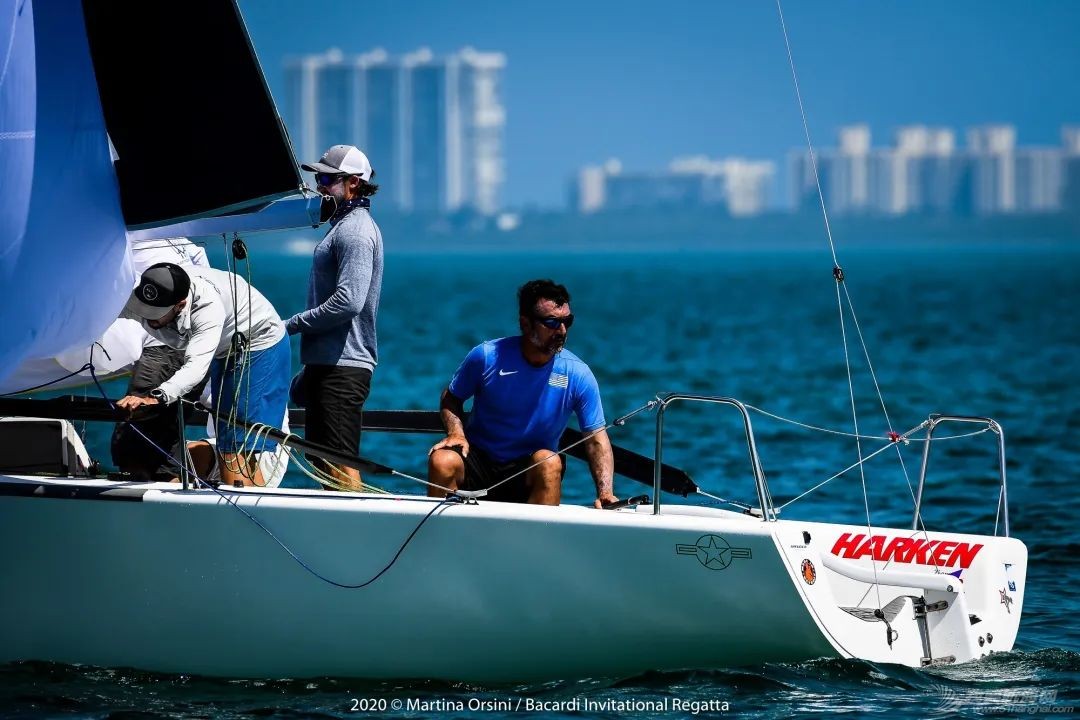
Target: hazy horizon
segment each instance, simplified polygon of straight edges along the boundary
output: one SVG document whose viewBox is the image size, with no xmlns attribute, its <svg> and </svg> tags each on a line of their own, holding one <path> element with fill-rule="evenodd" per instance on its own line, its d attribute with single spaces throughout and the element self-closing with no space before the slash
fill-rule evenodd
<svg viewBox="0 0 1080 720">
<path fill-rule="evenodd" d="M 605 0 L 580 7 L 572 3 L 406 2 L 371 6 L 335 1 L 302 7 L 279 0 L 241 1 L 241 7 L 279 108 L 283 100 L 283 60 L 288 55 L 318 53 L 336 47 L 349 54 L 382 47 L 394 54 L 427 47 L 440 54 L 467 46 L 506 53 L 502 98 L 507 110 L 505 206 L 555 208 L 564 205 L 567 180 L 579 167 L 617 157 L 628 171 L 662 170 L 674 157 L 699 154 L 773 160 L 781 174 L 776 189 L 781 194 L 787 152 L 805 144 L 775 3 L 765 0 L 744 4 L 666 3 L 660 12 L 651 4 Z M 833 147 L 838 126 L 863 121 L 871 126 L 874 146 L 891 145 L 893 129 L 909 123 L 956 128 L 988 123 L 1015 124 L 1020 145 L 1058 145 L 1061 124 L 1080 121 L 1080 96 L 1069 90 L 1080 60 L 1072 34 L 1080 24 L 1080 3 L 953 2 L 867 3 L 844 0 L 830 3 L 786 3 L 784 10 L 815 147 Z"/>
</svg>

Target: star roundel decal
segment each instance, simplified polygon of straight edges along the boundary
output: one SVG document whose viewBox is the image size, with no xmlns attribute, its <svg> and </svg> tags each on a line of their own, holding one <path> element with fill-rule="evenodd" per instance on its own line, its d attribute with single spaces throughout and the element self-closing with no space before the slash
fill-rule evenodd
<svg viewBox="0 0 1080 720">
<path fill-rule="evenodd" d="M 729 542 L 722 537 L 717 535 L 708 534 L 700 537 L 693 545 L 687 544 L 676 544 L 676 550 L 678 555 L 694 555 L 702 565 L 711 570 L 722 570 L 728 568 L 734 559 L 751 559 L 752 555 L 749 548 L 732 547 Z"/>
</svg>

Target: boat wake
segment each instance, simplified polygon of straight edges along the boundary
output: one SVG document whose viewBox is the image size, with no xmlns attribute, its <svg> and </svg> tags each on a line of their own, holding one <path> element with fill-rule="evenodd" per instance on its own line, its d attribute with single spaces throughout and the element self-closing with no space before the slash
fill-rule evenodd
<svg viewBox="0 0 1080 720">
<path fill-rule="evenodd" d="M 541 717 L 610 717 L 612 709 L 632 710 L 635 717 L 671 717 L 673 702 L 703 709 L 727 701 L 730 713 L 779 718 L 823 713 L 902 711 L 908 717 L 984 717 L 997 714 L 1066 713 L 1080 704 L 1080 652 L 1045 647 L 1038 650 L 997 653 L 982 660 L 955 666 L 921 670 L 854 659 L 827 659 L 707 671 L 651 672 L 628 679 L 592 679 L 498 686 L 432 681 L 366 681 L 344 678 L 236 680 L 40 662 L 17 662 L 0 666 L 0 706 L 13 715 L 57 713 L 102 716 L 135 712 L 145 717 L 183 715 L 222 718 L 297 714 L 307 717 L 354 717 L 353 701 L 386 702 L 388 716 L 407 714 L 407 702 L 435 714 L 487 703 L 485 717 L 520 717 L 513 704 L 527 698 Z M 404 703 L 400 713 L 392 710 L 394 700 Z"/>
</svg>

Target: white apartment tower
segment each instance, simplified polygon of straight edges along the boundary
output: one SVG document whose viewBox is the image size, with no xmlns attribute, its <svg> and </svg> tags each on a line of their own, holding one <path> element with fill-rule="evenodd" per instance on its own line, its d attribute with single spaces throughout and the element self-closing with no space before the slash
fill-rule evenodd
<svg viewBox="0 0 1080 720">
<path fill-rule="evenodd" d="M 970 128 L 967 133 L 967 145 L 973 161 L 973 198 L 975 211 L 979 214 L 990 214 L 1009 213 L 1016 210 L 1016 184 L 1014 155 L 1016 135 L 1015 127 L 1006 125 L 987 125 Z"/>
<path fill-rule="evenodd" d="M 869 126 L 865 124 L 841 127 L 839 134 L 839 157 L 833 159 L 829 169 L 833 175 L 830 184 L 836 194 L 835 204 L 841 207 L 834 208 L 844 212 L 864 212 L 869 208 L 871 200 L 871 169 L 870 165 L 871 135 Z"/>
<path fill-rule="evenodd" d="M 1080 211 L 1080 127 L 1064 126 L 1060 147 L 1016 147 L 1016 129 L 1009 125 L 987 125 L 967 129 L 967 147 L 957 148 L 956 133 L 948 128 L 915 125 L 898 127 L 892 147 L 870 148 L 870 131 L 864 124 L 840 128 L 838 147 L 817 152 L 817 161 L 826 208 L 838 214 L 869 212 L 886 215 L 923 214 L 992 215 L 1015 213 L 1024 214 L 1056 213 L 1065 210 Z M 817 189 L 809 154 L 801 149 L 790 154 L 793 207 L 803 211 L 813 211 L 818 207 Z"/>
<path fill-rule="evenodd" d="M 286 67 L 286 122 L 295 139 L 296 149 L 303 162 L 316 157 L 332 144 L 355 144 L 368 154 L 380 185 L 380 201 L 405 211 L 446 212 L 468 209 L 487 214 L 498 212 L 504 179 L 503 140 L 505 112 L 501 102 L 501 74 L 507 59 L 500 53 L 483 53 L 469 48 L 440 58 L 425 48 L 396 59 L 381 50 L 347 58 L 337 51 L 287 60 Z"/>
</svg>

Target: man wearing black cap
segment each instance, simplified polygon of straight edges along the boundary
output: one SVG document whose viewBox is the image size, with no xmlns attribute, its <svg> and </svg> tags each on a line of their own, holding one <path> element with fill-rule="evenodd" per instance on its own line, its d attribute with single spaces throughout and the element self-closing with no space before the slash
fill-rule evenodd
<svg viewBox="0 0 1080 720">
<path fill-rule="evenodd" d="M 305 438 L 353 456 L 359 452 L 363 405 L 368 395 L 372 374 L 377 362 L 376 321 L 381 289 L 383 266 L 382 234 L 369 212 L 371 198 L 379 188 L 371 182 L 374 172 L 366 155 L 354 146 L 338 145 L 331 147 L 318 162 L 302 165 L 303 170 L 314 173 L 318 190 L 336 201 L 337 209 L 330 220 L 330 229 L 315 249 L 309 281 L 306 310 L 289 318 L 285 324 L 288 334 L 301 334 L 301 361 L 305 367 L 295 389 L 294 401 L 307 406 Z M 352 489 L 361 489 L 359 471 L 319 462 L 342 486 Z"/>
<path fill-rule="evenodd" d="M 177 413 L 164 413 L 159 415 L 145 418 L 136 423 L 116 423 L 110 443 L 112 462 L 122 471 L 150 478 L 163 468 L 167 473 L 174 469 L 158 448 L 171 449 L 180 437 Z M 181 266 L 193 266 L 209 267 L 210 263 L 203 248 L 183 236 L 151 239 L 133 239 L 129 242 L 133 266 L 138 276 L 152 265 L 163 262 L 171 262 Z M 126 394 L 146 396 L 183 365 L 183 353 L 165 345 L 155 338 L 143 334 L 143 351 L 133 367 Z M 185 395 L 186 399 L 197 401 L 206 382 L 201 382 Z M 185 408 L 185 418 L 195 413 L 195 407 Z"/>
<path fill-rule="evenodd" d="M 277 427 L 286 411 L 291 354 L 283 325 L 275 309 L 264 296 L 236 275 L 211 268 L 195 267 L 184 268 L 171 263 L 156 263 L 143 273 L 124 310 L 124 316 L 139 319 L 147 332 L 167 345 L 183 352 L 183 365 L 150 393 L 150 397 L 126 396 L 116 404 L 130 412 L 143 405 L 172 404 L 193 388 L 210 371 L 213 406 L 217 419 L 217 446 L 221 456 L 221 477 L 227 484 L 264 485 L 255 454 L 275 449 L 276 442 L 260 437 L 251 442 L 246 431 L 227 422 L 231 414 L 251 422 Z"/>
</svg>

